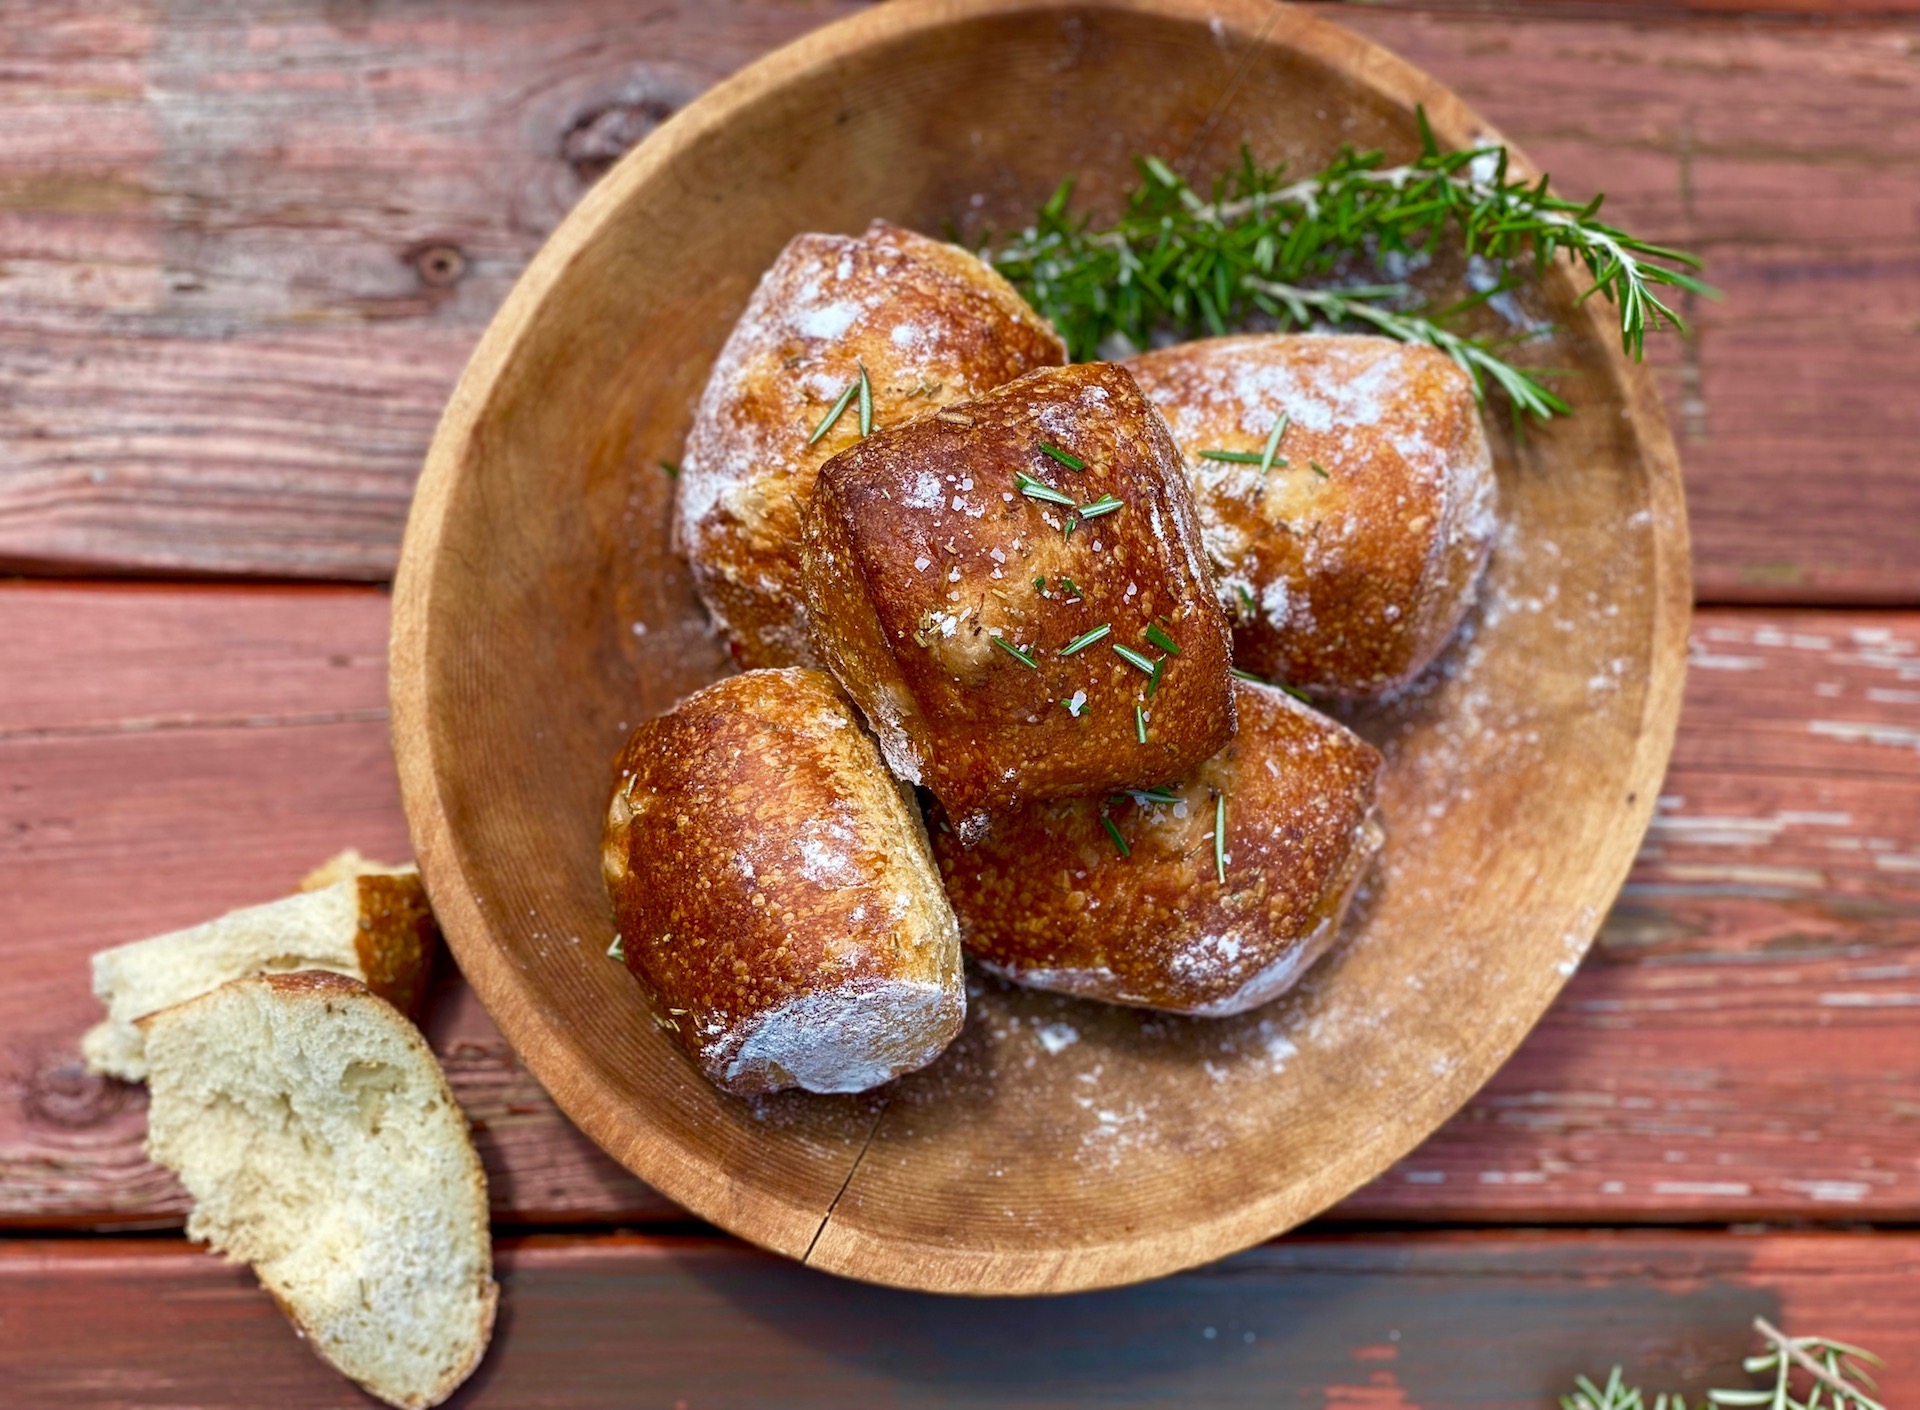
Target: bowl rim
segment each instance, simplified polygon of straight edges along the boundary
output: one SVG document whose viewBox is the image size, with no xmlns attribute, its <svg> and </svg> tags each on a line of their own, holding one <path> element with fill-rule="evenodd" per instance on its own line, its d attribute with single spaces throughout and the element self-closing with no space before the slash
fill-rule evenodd
<svg viewBox="0 0 1920 1410">
<path fill-rule="evenodd" d="M 1280 0 L 894 0 L 816 29 L 748 65 L 677 112 L 595 184 L 545 241 L 492 318 L 454 389 L 431 442 L 408 517 L 393 589 L 389 674 L 391 731 L 402 800 L 417 860 L 443 932 L 465 976 L 513 1049 L 572 1121 L 634 1174 L 701 1218 L 811 1266 L 867 1281 L 928 1291 L 992 1294 L 1060 1293 L 1128 1284 L 1203 1264 L 1278 1235 L 1331 1206 L 1421 1144 L 1490 1079 L 1544 1014 L 1574 968 L 1567 964 L 1486 1068 L 1453 1077 L 1436 1100 L 1442 1115 L 1430 1125 L 1362 1142 L 1304 1182 L 1175 1230 L 1147 1230 L 1071 1248 L 989 1249 L 883 1239 L 832 1221 L 833 1210 L 763 1199 L 709 1159 L 666 1142 L 635 1139 L 633 1107 L 609 1096 L 582 1057 L 540 1040 L 544 1027 L 532 983 L 492 940 L 443 800 L 430 709 L 429 633 L 447 512 L 480 423 L 547 296 L 639 190 L 684 149 L 708 136 L 767 92 L 866 47 L 980 18 L 1110 10 L 1226 27 L 1249 46 L 1289 48 L 1351 76 L 1409 114 L 1420 105 L 1443 146 L 1505 144 L 1513 173 L 1538 180 L 1538 169 L 1489 123 L 1435 79 L 1372 41 Z M 1628 801 L 1608 827 L 1604 855 L 1587 880 L 1590 914 L 1577 954 L 1585 954 L 1626 877 L 1651 816 L 1675 738 L 1684 678 L 1691 594 L 1688 536 L 1678 459 L 1650 372 L 1624 355 L 1590 299 L 1569 320 L 1606 347 L 1638 444 L 1652 512 L 1649 677 L 1627 775 Z M 814 1225 L 811 1237 L 783 1248 L 775 1225 L 796 1220 Z M 756 1229 L 745 1217 L 754 1208 L 779 1217 Z"/>
</svg>

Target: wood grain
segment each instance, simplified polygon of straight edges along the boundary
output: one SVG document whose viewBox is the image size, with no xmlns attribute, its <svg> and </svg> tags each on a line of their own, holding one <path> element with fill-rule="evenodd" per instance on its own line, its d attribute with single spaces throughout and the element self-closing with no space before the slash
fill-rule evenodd
<svg viewBox="0 0 1920 1410">
<path fill-rule="evenodd" d="M 1040 1301 L 938 1299 L 845 1283 L 715 1238 L 617 1236 L 502 1240 L 497 1246 L 503 1317 L 488 1358 L 452 1406 L 579 1409 L 640 1405 L 705 1410 L 865 1406 L 1018 1407 L 1022 1410 L 1174 1404 L 1263 1409 L 1532 1410 L 1571 1388 L 1574 1376 L 1622 1364 L 1650 1389 L 1689 1391 L 1748 1384 L 1738 1365 L 1759 1315 L 1799 1336 L 1816 1332 L 1861 1343 L 1885 1356 L 1884 1403 L 1904 1407 L 1920 1396 L 1920 1235 L 1775 1234 L 1760 1236 L 1499 1234 L 1288 1238 L 1204 1269 L 1133 1289 Z M 368 1403 L 302 1347 L 248 1274 L 173 1241 L 0 1242 L 0 1380 L 21 1403 L 104 1410 L 147 1405 L 349 1407 Z"/>
<path fill-rule="evenodd" d="M 1340 1206 L 1342 1219 L 1739 1221 L 1766 1217 L 1920 1219 L 1920 1043 L 1912 1023 L 1920 982 L 1920 615 L 1746 610 L 1701 613 L 1680 740 L 1651 837 L 1593 955 L 1519 1054 L 1465 1110 L 1399 1167 Z M 397 858 L 407 847 L 384 737 L 385 596 L 372 590 L 13 586 L 0 588 L 0 639 L 25 644 L 33 669 L 0 673 L 0 936 L 10 980 L 0 991 L 0 1223 L 27 1225 L 179 1223 L 185 1203 L 170 1179 L 140 1158 L 144 1096 L 78 1071 L 77 1036 L 94 1018 L 84 954 L 284 891 L 318 858 L 345 844 Z M 432 1034 L 480 1136 L 499 1218 L 522 1223 L 679 1218 L 569 1125 L 510 1053 L 465 986 L 448 974 L 430 1009 Z"/>
<path fill-rule="evenodd" d="M 0 406 L 0 565 L 69 573 L 209 573 L 376 579 L 390 575 L 414 475 L 454 376 L 514 277 L 588 181 L 662 116 L 741 62 L 854 5 L 749 3 L 493 5 L 448 17 L 422 2 L 375 7 L 314 0 L 268 9 L 71 2 L 0 33 Z M 1688 470 L 1698 584 L 1705 600 L 1920 603 L 1920 485 L 1903 451 L 1920 429 L 1910 388 L 1920 371 L 1920 268 L 1915 265 L 1920 33 L 1910 0 L 1742 3 L 1737 7 L 1850 18 L 1847 24 L 1753 25 L 1690 17 L 1704 4 L 1505 4 L 1487 7 L 1326 7 L 1336 18 L 1418 62 L 1497 122 L 1573 195 L 1608 190 L 1623 223 L 1706 251 L 1727 302 L 1699 308 L 1700 339 L 1655 352 Z"/>
</svg>

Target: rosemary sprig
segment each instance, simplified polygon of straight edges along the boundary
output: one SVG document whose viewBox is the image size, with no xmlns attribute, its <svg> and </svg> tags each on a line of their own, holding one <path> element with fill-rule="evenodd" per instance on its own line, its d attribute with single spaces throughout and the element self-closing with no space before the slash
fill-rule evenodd
<svg viewBox="0 0 1920 1410">
<path fill-rule="evenodd" d="M 1111 623 L 1090 630 L 1075 638 L 1059 650 L 1058 655 L 1064 657 L 1072 655 L 1107 636 L 1111 631 Z"/>
<path fill-rule="evenodd" d="M 1880 1367 L 1881 1359 L 1857 1347 L 1822 1337 L 1791 1338 L 1761 1316 L 1752 1325 L 1766 1343 L 1766 1349 L 1742 1362 L 1748 1373 L 1772 1380 L 1763 1388 L 1712 1389 L 1696 1410 L 1714 1407 L 1761 1407 L 1765 1410 L 1886 1410 L 1868 1391 L 1875 1389 L 1873 1378 L 1862 1363 Z M 1603 1386 L 1582 1375 L 1573 1392 L 1560 1398 L 1561 1410 L 1690 1410 L 1686 1396 L 1664 1392 L 1651 1396 L 1625 1382 L 1621 1369 L 1615 1366 Z M 1804 1393 L 1796 1382 L 1808 1385 Z"/>
<path fill-rule="evenodd" d="M 1214 834 L 1214 848 L 1217 878 L 1220 883 L 1224 885 L 1226 876 L 1226 849 L 1225 838 L 1226 816 L 1226 795 L 1220 792 L 1216 797 L 1216 812 Z"/>
<path fill-rule="evenodd" d="M 1008 642 L 1000 636 L 990 635 L 989 639 L 1003 650 L 1029 669 L 1038 670 L 1038 663 L 1026 652 Z"/>
<path fill-rule="evenodd" d="M 1084 471 L 1087 463 L 1075 454 L 1044 441 L 1039 443 L 1038 449 L 1050 458 L 1074 471 Z"/>
<path fill-rule="evenodd" d="M 1534 376 L 1507 362 L 1493 343 L 1448 331 L 1442 320 L 1462 307 L 1428 312 L 1410 305 L 1411 291 L 1399 284 L 1328 287 L 1358 257 L 1428 254 L 1448 237 L 1459 238 L 1465 250 L 1537 277 L 1563 249 L 1586 268 L 1595 292 L 1617 306 L 1623 347 L 1638 359 L 1649 327 L 1685 331 L 1684 319 L 1658 292 L 1671 289 L 1711 296 L 1714 292 L 1691 273 L 1701 262 L 1689 254 L 1646 242 L 1596 218 L 1603 198 L 1580 204 L 1548 194 L 1547 183 L 1508 178 L 1508 155 L 1501 146 L 1442 153 L 1421 113 L 1422 151 L 1413 162 L 1388 167 L 1381 152 L 1343 149 L 1322 171 L 1290 182 L 1283 165 L 1261 166 L 1245 150 L 1237 170 L 1214 182 L 1207 198 L 1156 156 L 1138 158 L 1139 178 L 1117 223 L 1102 227 L 1070 209 L 1074 183 L 1064 181 L 1021 235 L 987 250 L 986 255 L 1062 333 L 1075 359 L 1088 360 L 1117 338 L 1142 349 L 1161 331 L 1219 334 L 1257 319 L 1282 328 L 1314 322 L 1368 326 L 1388 336 L 1434 346 L 1454 357 L 1481 390 L 1489 380 L 1508 395 L 1516 411 L 1544 417 L 1569 409 Z"/>
<path fill-rule="evenodd" d="M 811 433 L 806 444 L 811 446 L 818 442 L 836 423 L 860 390 L 862 378 L 855 378 L 846 388 Z"/>
<path fill-rule="evenodd" d="M 1076 503 L 1071 497 L 1022 472 L 1016 472 L 1016 483 L 1021 493 L 1030 498 L 1066 507 L 1072 509 Z"/>
</svg>

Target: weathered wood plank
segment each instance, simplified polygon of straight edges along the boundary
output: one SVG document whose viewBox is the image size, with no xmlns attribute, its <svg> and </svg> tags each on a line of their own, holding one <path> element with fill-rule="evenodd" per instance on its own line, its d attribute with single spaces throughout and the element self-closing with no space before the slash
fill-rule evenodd
<svg viewBox="0 0 1920 1410">
<path fill-rule="evenodd" d="M 1738 1365 L 1759 1315 L 1800 1336 L 1816 1332 L 1864 1344 L 1888 1359 L 1882 1398 L 1892 1407 L 1920 1400 L 1920 1237 L 1909 1234 L 1388 1235 L 1287 1239 L 1201 1270 L 1126 1290 L 1030 1301 L 941 1299 L 842 1282 L 718 1238 L 617 1236 L 507 1240 L 498 1247 L 503 1315 L 489 1355 L 456 1406 L 673 1407 L 1079 1407 L 1172 1404 L 1290 1410 L 1342 1406 L 1528 1410 L 1619 1362 L 1651 1388 L 1689 1391 L 1749 1384 Z M 170 1240 L 0 1243 L 0 1380 L 20 1402 L 102 1410 L 156 1404 L 354 1406 L 367 1403 L 302 1347 L 248 1274 Z"/>
<path fill-rule="evenodd" d="M 1702 613 L 1682 733 L 1658 822 L 1596 952 L 1522 1051 L 1474 1102 L 1409 1160 L 1341 1207 L 1342 1218 L 1744 1220 L 1778 1216 L 1919 1219 L 1920 1212 L 1920 751 L 1920 614 L 1736 610 Z M 32 669 L 0 672 L 0 1045 L 0 1224 L 177 1223 L 185 1206 L 172 1182 L 141 1159 L 144 1095 L 78 1071 L 77 1036 L 95 1017 L 84 970 L 87 952 L 281 893 L 315 860 L 346 844 L 393 857 L 407 850 L 383 723 L 385 596 L 373 590 L 16 586 L 0 588 L 0 640 L 23 643 Z M 447 975 L 428 1026 L 481 1133 L 500 1217 L 523 1222 L 660 1218 L 671 1209 L 575 1133 L 513 1059 L 465 986 Z"/>
<path fill-rule="evenodd" d="M 622 5 L 496 5 L 450 17 L 426 6 L 134 7 L 76 0 L 60 14 L 0 34 L 0 386 L 0 565 L 39 571 L 259 574 L 380 580 L 389 574 L 419 459 L 458 367 L 519 268 L 597 170 L 668 110 L 749 58 L 852 4 Z M 1551 170 L 1569 194 L 1609 189 L 1626 224 L 1706 250 L 1729 301 L 1699 310 L 1701 338 L 1659 350 L 1664 386 L 1689 466 L 1700 589 L 1706 600 L 1920 602 L 1920 480 L 1908 456 L 1920 411 L 1907 391 L 1920 373 L 1920 220 L 1910 196 L 1920 164 L 1920 30 L 1910 18 L 1834 26 L 1737 26 L 1666 8 L 1507 5 L 1471 12 L 1327 7 L 1455 86 Z M 1808 7 L 1819 14 L 1891 13 L 1911 0 L 1845 0 Z"/>
</svg>

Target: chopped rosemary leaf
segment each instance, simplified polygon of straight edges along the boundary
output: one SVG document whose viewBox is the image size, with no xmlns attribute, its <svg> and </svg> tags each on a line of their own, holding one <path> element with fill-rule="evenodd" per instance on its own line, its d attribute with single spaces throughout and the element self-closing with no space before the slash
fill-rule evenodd
<svg viewBox="0 0 1920 1410">
<path fill-rule="evenodd" d="M 1158 668 L 1155 662 L 1132 648 L 1120 643 L 1114 643 L 1111 649 L 1125 661 L 1151 676 L 1157 676 Z"/>
<path fill-rule="evenodd" d="M 1044 576 L 1033 578 L 1033 585 L 1036 590 L 1044 593 L 1046 580 Z"/>
<path fill-rule="evenodd" d="M 1315 474 L 1324 479 L 1330 478 L 1329 472 L 1325 469 L 1316 461 L 1309 460 L 1309 467 Z"/>
<path fill-rule="evenodd" d="M 1181 801 L 1179 796 L 1160 789 L 1131 790 L 1130 795 L 1141 807 L 1150 804 L 1173 805 Z"/>
<path fill-rule="evenodd" d="M 1064 537 L 1070 539 L 1080 522 L 1079 515 L 1070 512 L 1066 517 Z"/>
<path fill-rule="evenodd" d="M 1301 691 L 1282 682 L 1272 681 L 1238 668 L 1230 668 L 1230 675 L 1242 680 L 1280 690 L 1298 700 L 1308 703 L 1309 697 Z"/>
<path fill-rule="evenodd" d="M 1145 637 L 1150 643 L 1171 655 L 1176 656 L 1180 655 L 1180 649 L 1173 639 L 1155 623 L 1150 623 L 1145 632 Z"/>
<path fill-rule="evenodd" d="M 1258 465 L 1263 464 L 1263 457 L 1260 453 L 1211 449 L 1204 449 L 1198 452 L 1200 458 L 1214 461 Z"/>
<path fill-rule="evenodd" d="M 1279 443 L 1290 423 L 1288 415 L 1283 412 L 1277 419 L 1265 445 L 1260 463 L 1261 472 L 1264 476 L 1275 464 Z M 1280 464 L 1286 465 L 1284 459 Z"/>
<path fill-rule="evenodd" d="M 1100 821 L 1120 854 L 1124 858 L 1130 856 L 1130 848 L 1125 839 L 1111 818 L 1103 814 Z"/>
<path fill-rule="evenodd" d="M 1030 498 L 1071 508 L 1075 505 L 1071 497 L 1022 472 L 1016 472 L 1016 482 L 1022 494 Z"/>
<path fill-rule="evenodd" d="M 858 393 L 860 384 L 858 378 L 849 384 L 808 438 L 807 445 L 812 446 L 828 432 L 841 416 Z"/>
<path fill-rule="evenodd" d="M 1074 598 L 1082 598 L 1085 594 L 1071 578 L 1062 575 L 1059 580 L 1062 591 Z"/>
<path fill-rule="evenodd" d="M 658 463 L 661 469 L 671 478 L 677 479 L 680 474 L 680 467 L 674 462 L 662 459 Z"/>
<path fill-rule="evenodd" d="M 624 963 L 625 957 L 623 938 L 617 932 L 606 952 L 608 957 Z"/>
<path fill-rule="evenodd" d="M 1153 662 L 1152 669 L 1146 691 L 1146 695 L 1151 698 L 1156 694 L 1168 657 L 1162 656 Z"/>
<path fill-rule="evenodd" d="M 862 360 L 857 362 L 859 370 L 858 385 L 858 412 L 860 435 L 865 437 L 871 434 L 873 427 L 873 404 L 872 391 L 868 374 Z"/>
<path fill-rule="evenodd" d="M 1061 657 L 1069 656 L 1106 637 L 1111 632 L 1111 624 L 1104 624 L 1075 638 L 1057 653 Z"/>
<path fill-rule="evenodd" d="M 1216 797 L 1216 813 L 1214 835 L 1214 846 L 1217 878 L 1222 885 L 1225 881 L 1226 857 L 1225 834 L 1226 806 L 1226 795 L 1222 793 Z"/>
<path fill-rule="evenodd" d="M 1084 460 L 1070 452 L 1044 441 L 1039 443 L 1039 450 L 1059 463 L 1074 471 L 1082 471 L 1087 467 Z"/>
<path fill-rule="evenodd" d="M 1082 519 L 1090 519 L 1103 516 L 1124 507 L 1124 502 L 1111 494 L 1107 494 L 1100 499 L 1089 504 L 1079 506 L 1078 513 Z"/>
<path fill-rule="evenodd" d="M 1148 744 L 1146 715 L 1143 706 L 1136 705 L 1136 726 L 1138 742 L 1143 745 Z"/>
<path fill-rule="evenodd" d="M 994 643 L 1029 669 L 1038 669 L 1037 662 L 1024 651 L 996 635 L 988 638 Z"/>
<path fill-rule="evenodd" d="M 1245 611 L 1252 614 L 1256 609 L 1256 603 L 1250 591 L 1243 585 L 1235 584 L 1235 591 L 1239 598 Z"/>
</svg>

